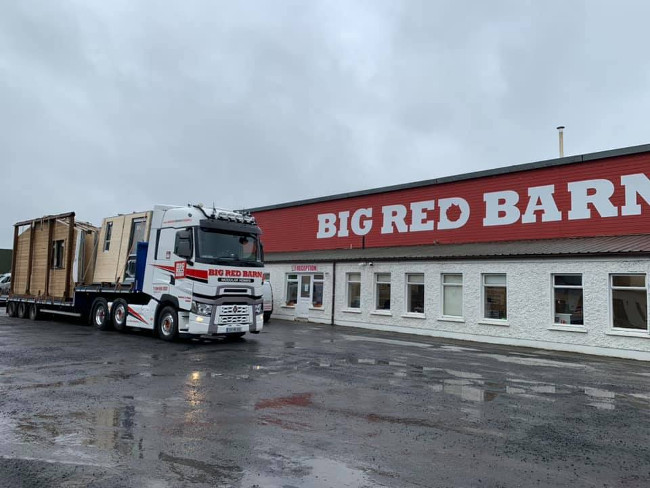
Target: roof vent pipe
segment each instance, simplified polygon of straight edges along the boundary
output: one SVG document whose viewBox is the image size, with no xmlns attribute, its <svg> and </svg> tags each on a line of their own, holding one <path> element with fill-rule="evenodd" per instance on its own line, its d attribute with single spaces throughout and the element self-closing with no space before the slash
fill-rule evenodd
<svg viewBox="0 0 650 488">
<path fill-rule="evenodd" d="M 563 131 L 565 128 L 565 126 L 559 126 L 557 127 L 559 139 L 559 156 L 560 158 L 564 157 L 564 152 L 563 135 Z"/>
</svg>

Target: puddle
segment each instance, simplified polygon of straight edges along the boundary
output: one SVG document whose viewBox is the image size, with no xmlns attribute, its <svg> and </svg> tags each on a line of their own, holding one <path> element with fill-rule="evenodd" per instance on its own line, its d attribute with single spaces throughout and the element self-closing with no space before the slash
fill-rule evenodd
<svg viewBox="0 0 650 488">
<path fill-rule="evenodd" d="M 482 356 L 494 359 L 500 362 L 531 366 L 541 366 L 559 368 L 590 369 L 590 367 L 582 364 L 569 362 L 564 362 L 534 357 L 525 357 L 509 356 L 494 354 L 482 354 Z"/>
<path fill-rule="evenodd" d="M 414 342 L 404 341 L 399 340 L 369 337 L 358 336 L 342 335 L 341 337 L 348 341 L 353 341 L 372 342 L 395 345 L 404 346 L 411 346 L 423 348 L 430 348 L 434 347 L 431 344 Z"/>
<path fill-rule="evenodd" d="M 341 462 L 324 458 L 316 458 L 312 459 L 280 459 L 276 461 L 278 466 L 274 471 L 280 471 L 275 474 L 247 472 L 242 476 L 240 486 L 245 487 L 283 488 L 296 487 L 306 488 L 327 487 L 345 487 L 366 488 L 385 485 L 378 485 L 371 481 L 366 471 L 353 468 Z"/>
</svg>

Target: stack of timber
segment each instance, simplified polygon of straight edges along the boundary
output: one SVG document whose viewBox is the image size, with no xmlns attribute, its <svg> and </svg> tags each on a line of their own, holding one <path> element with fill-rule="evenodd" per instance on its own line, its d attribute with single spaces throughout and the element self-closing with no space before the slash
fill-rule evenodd
<svg viewBox="0 0 650 488">
<path fill-rule="evenodd" d="M 113 216 L 104 219 L 99 236 L 99 243 L 93 278 L 93 283 L 124 283 L 126 276 L 126 266 L 129 256 L 135 255 L 137 243 L 143 241 L 148 241 L 151 224 L 152 211 Z"/>
<path fill-rule="evenodd" d="M 12 260 L 12 275 L 11 294 L 19 296 L 36 297 L 44 300 L 55 299 L 70 299 L 76 285 L 90 283 L 93 278 L 98 229 L 89 223 L 75 221 L 75 212 L 53 215 L 16 223 L 14 227 L 14 250 Z"/>
</svg>

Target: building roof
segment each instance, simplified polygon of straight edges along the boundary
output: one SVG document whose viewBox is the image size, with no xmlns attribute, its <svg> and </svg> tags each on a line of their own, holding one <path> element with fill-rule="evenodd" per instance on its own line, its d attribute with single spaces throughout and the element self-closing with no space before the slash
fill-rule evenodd
<svg viewBox="0 0 650 488">
<path fill-rule="evenodd" d="M 650 257 L 650 234 L 637 235 L 592 237 L 517 241 L 484 243 L 448 244 L 416 246 L 348 249 L 290 252 L 267 253 L 264 260 L 268 263 L 305 262 L 381 261 L 475 259 L 521 258 L 525 257 L 546 258 L 559 257 L 638 256 Z"/>
<path fill-rule="evenodd" d="M 421 187 L 468 180 L 524 171 L 586 162 L 609 158 L 646 153 L 650 152 L 650 144 L 636 146 L 566 157 L 509 166 L 458 175 L 425 180 L 415 182 L 340 194 L 271 205 L 254 208 L 243 209 L 252 213 L 336 200 Z"/>
</svg>

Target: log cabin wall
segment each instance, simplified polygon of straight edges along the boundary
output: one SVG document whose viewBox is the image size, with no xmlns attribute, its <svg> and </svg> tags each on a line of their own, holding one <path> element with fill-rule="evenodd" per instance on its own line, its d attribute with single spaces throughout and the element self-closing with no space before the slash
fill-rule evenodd
<svg viewBox="0 0 650 488">
<path fill-rule="evenodd" d="M 87 265 L 92 267 L 94 259 L 92 252 L 87 253 L 83 246 L 77 249 L 77 240 L 82 237 L 85 242 L 90 242 L 90 250 L 93 246 L 98 229 L 87 223 L 74 223 L 74 230 L 70 233 L 70 222 L 73 222 L 74 215 L 67 214 L 65 219 L 58 216 L 40 218 L 15 225 L 20 233 L 16 237 L 16 256 L 13 272 L 15 279 L 13 294 L 43 297 L 64 298 L 66 290 L 66 282 L 69 276 L 68 291 L 72 290 L 76 284 L 81 282 L 83 271 Z M 69 269 L 77 259 L 81 267 L 78 273 L 71 273 Z M 70 235 L 72 235 L 73 259 L 70 261 L 69 246 Z M 93 277 L 91 269 L 89 276 Z"/>
<path fill-rule="evenodd" d="M 144 236 L 143 240 L 148 241 L 150 229 L 152 212 L 140 212 L 126 215 L 120 215 L 104 219 L 99 235 L 93 282 L 97 283 L 108 282 L 112 283 L 123 282 L 126 263 L 128 258 L 132 235 L 133 222 L 144 219 Z M 111 227 L 109 237 L 108 232 L 109 226 Z"/>
</svg>

